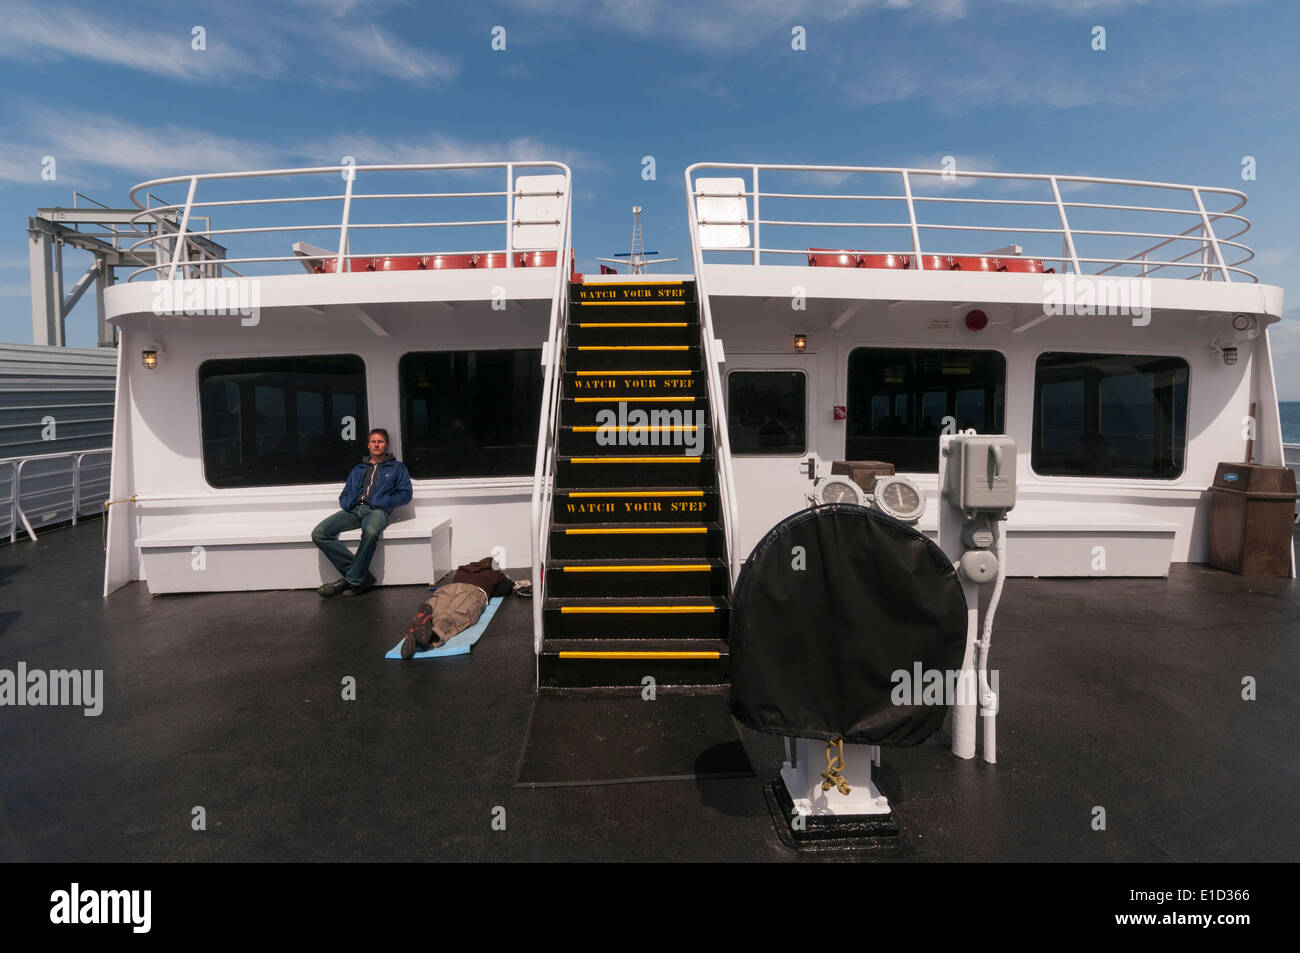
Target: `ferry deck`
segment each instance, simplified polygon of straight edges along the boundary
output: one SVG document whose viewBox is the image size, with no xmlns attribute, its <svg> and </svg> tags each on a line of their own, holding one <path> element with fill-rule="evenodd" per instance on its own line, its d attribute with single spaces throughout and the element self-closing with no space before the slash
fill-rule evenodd
<svg viewBox="0 0 1300 953">
<path fill-rule="evenodd" d="M 0 861 L 244 861 L 333 860 L 718 861 L 792 862 L 809 858 L 781 846 L 760 792 L 784 757 L 780 739 L 738 728 L 756 777 L 528 788 L 515 784 L 535 704 L 532 623 L 528 600 L 508 598 L 471 656 L 406 665 L 384 659 L 424 587 L 384 587 L 361 599 L 324 601 L 308 590 L 150 596 L 143 585 L 127 586 L 103 600 L 97 587 L 102 525 L 93 519 L 0 549 L 0 646 L 33 668 L 103 667 L 107 697 L 98 718 L 74 709 L 10 708 L 0 726 L 6 766 L 0 813 Z M 993 648 L 1003 691 L 998 765 L 953 759 L 940 734 L 916 749 L 886 749 L 878 778 L 905 832 L 904 861 L 1293 861 L 1300 851 L 1300 767 L 1292 756 L 1300 699 L 1289 687 L 1300 662 L 1300 592 L 1294 580 L 1243 577 L 1185 564 L 1163 579 L 1009 579 Z M 570 722 L 573 734 L 608 731 L 595 708 Z M 1242 676 L 1256 676 L 1260 701 L 1241 700 Z M 356 677 L 357 701 L 340 701 L 340 680 Z M 207 831 L 191 830 L 193 807 L 206 808 Z M 654 739 L 625 734 L 609 745 L 643 746 Z M 1108 812 L 1105 832 L 1091 827 L 1096 805 Z M 496 806 L 506 808 L 506 830 L 491 827 Z M 670 705 L 682 698 L 664 694 L 640 705 Z"/>
<path fill-rule="evenodd" d="M 778 840 L 761 791 L 783 761 L 782 740 L 739 728 L 726 712 L 728 598 L 750 548 L 840 459 L 890 459 L 930 504 L 915 529 L 940 536 L 937 447 L 944 426 L 1014 436 L 1019 497 L 1007 523 L 1006 583 L 991 650 L 1003 684 L 999 763 L 954 759 L 946 729 L 916 748 L 886 749 L 877 779 L 903 829 L 903 858 L 923 860 L 1268 860 L 1296 855 L 1298 769 L 1285 758 L 1300 702 L 1283 689 L 1298 659 L 1294 557 L 1290 577 L 1239 577 L 1208 568 L 1209 487 L 1219 460 L 1284 463 L 1267 329 L 1281 317 L 1281 292 L 1243 269 L 1241 192 L 1069 176 L 966 174 L 983 192 L 949 192 L 939 170 L 710 164 L 686 170 L 691 271 L 651 279 L 674 295 L 627 319 L 640 277 L 574 275 L 569 170 L 557 162 L 284 170 L 151 181 L 134 189 L 153 265 L 104 295 L 120 343 L 109 515 L 1 551 L 4 658 L 35 668 L 104 670 L 104 714 L 17 707 L 3 721 L 8 764 L 0 853 L 5 859 L 796 859 Z M 376 588 L 357 600 L 320 600 L 324 564 L 307 533 L 334 503 L 356 437 L 385 424 L 412 472 L 416 498 L 385 533 Z M 384 659 L 426 591 L 455 564 L 492 553 L 537 595 L 506 600 L 470 656 L 409 665 Z M 696 455 L 596 449 L 584 396 L 586 382 L 609 381 L 606 403 L 694 401 Z M 1045 290 L 1055 278 L 1093 282 L 1078 314 L 1050 315 Z M 688 501 L 674 521 L 635 519 L 632 508 L 660 498 Z M 413 176 L 505 174 L 505 186 L 420 184 Z M 630 500 L 620 522 L 595 521 L 576 499 Z M 782 202 L 840 205 L 817 218 L 778 211 Z M 234 189 L 265 178 L 284 190 L 250 199 Z M 341 220 L 294 217 L 322 203 L 341 205 Z M 248 243 L 241 257 L 209 257 L 234 235 Z M 635 691 L 647 672 L 664 688 L 652 703 Z M 407 217 L 362 212 L 400 198 Z M 505 211 L 468 212 L 470 200 L 505 204 Z M 1246 678 L 1260 685 L 1258 702 L 1241 697 Z M 631 387 L 664 381 L 651 399 Z"/>
</svg>

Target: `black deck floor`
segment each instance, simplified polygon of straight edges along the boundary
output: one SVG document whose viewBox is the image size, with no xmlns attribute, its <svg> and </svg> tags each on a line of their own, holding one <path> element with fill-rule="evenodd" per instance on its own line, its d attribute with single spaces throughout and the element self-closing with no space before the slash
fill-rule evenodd
<svg viewBox="0 0 1300 953">
<path fill-rule="evenodd" d="M 530 601 L 508 598 L 471 656 L 403 664 L 383 659 L 423 596 L 422 587 L 383 588 L 358 599 L 321 600 L 312 590 L 152 597 L 137 583 L 101 600 L 100 526 L 93 522 L 0 547 L 0 669 L 104 669 L 106 701 L 99 718 L 68 708 L 0 707 L 0 860 L 699 860 L 784 861 L 798 858 L 778 843 L 760 788 L 780 767 L 781 741 L 745 731 L 743 737 L 758 778 L 527 789 L 513 785 L 534 699 Z M 994 634 L 992 665 L 1000 671 L 999 765 L 956 761 L 938 739 L 914 749 L 885 751 L 880 781 L 909 837 L 904 860 L 1293 860 L 1300 856 L 1300 691 L 1300 588 L 1290 580 L 1241 578 L 1200 566 L 1176 566 L 1168 580 L 1009 580 Z M 1256 677 L 1258 701 L 1241 700 L 1243 677 Z M 207 831 L 190 829 L 195 805 L 206 810 Z M 356 677 L 356 701 L 340 698 L 345 676 Z M 495 807 L 505 807 L 506 831 L 492 829 Z M 1106 831 L 1091 826 L 1096 806 L 1106 809 Z"/>
</svg>

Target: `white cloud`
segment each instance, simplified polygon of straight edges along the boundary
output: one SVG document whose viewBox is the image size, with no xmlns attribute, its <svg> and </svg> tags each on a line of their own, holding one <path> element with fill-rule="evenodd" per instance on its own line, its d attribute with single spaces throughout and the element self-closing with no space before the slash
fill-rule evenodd
<svg viewBox="0 0 1300 953">
<path fill-rule="evenodd" d="M 712 50 L 737 50 L 774 40 L 789 44 L 792 26 L 842 21 L 875 11 L 911 9 L 938 19 L 959 19 L 967 14 L 968 0 L 727 0 L 706 4 L 681 0 L 586 0 L 580 3 L 569 0 L 515 0 L 515 6 L 553 20 L 557 18 L 596 26 L 601 32 L 611 30 L 642 38 L 667 40 L 679 45 Z"/>
<path fill-rule="evenodd" d="M 51 109 L 34 112 L 29 139 L 39 154 L 52 154 L 58 162 L 60 175 L 80 164 L 119 169 L 149 178 L 177 174 L 256 169 L 276 165 L 284 150 L 262 143 L 240 140 L 173 123 L 147 124 L 90 114 L 56 112 Z"/>
<path fill-rule="evenodd" d="M 87 60 L 193 82 L 227 81 L 243 76 L 271 76 L 280 72 L 279 57 L 249 56 L 227 42 L 220 31 L 212 31 L 206 38 L 206 50 L 192 50 L 190 29 L 165 31 L 144 27 L 133 21 L 111 21 L 102 15 L 63 6 L 56 15 L 53 7 L 17 2 L 4 6 L 5 27 L 0 36 L 0 52 L 22 59 L 65 59 Z"/>
<path fill-rule="evenodd" d="M 220 6 L 193 14 L 204 29 L 205 50 L 193 50 L 191 27 L 185 24 L 170 30 L 139 26 L 140 17 L 110 16 L 109 7 L 79 9 L 66 5 L 57 11 L 18 0 L 5 6 L 5 30 L 0 36 L 0 53 L 27 60 L 70 59 L 98 63 L 192 83 L 238 85 L 257 80 L 294 75 L 328 86 L 363 87 L 381 78 L 422 84 L 450 80 L 459 70 L 450 58 L 409 42 L 374 22 L 374 7 L 341 2 L 327 3 L 323 12 L 283 14 L 250 6 Z"/>
<path fill-rule="evenodd" d="M 359 164 L 466 163 L 529 160 L 550 160 L 563 162 L 572 168 L 588 171 L 606 171 L 595 156 L 587 152 L 562 146 L 531 136 L 521 136 L 508 139 L 475 141 L 444 133 L 432 133 L 424 137 L 401 139 L 379 139 L 367 134 L 342 134 L 304 144 L 302 154 L 314 162 L 337 164 L 343 155 L 353 155 Z"/>
</svg>

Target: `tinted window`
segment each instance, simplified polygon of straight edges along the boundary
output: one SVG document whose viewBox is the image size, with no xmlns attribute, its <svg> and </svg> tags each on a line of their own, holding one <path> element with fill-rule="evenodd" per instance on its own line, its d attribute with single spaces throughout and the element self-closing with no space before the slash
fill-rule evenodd
<svg viewBox="0 0 1300 953">
<path fill-rule="evenodd" d="M 1036 369 L 1034 432 L 1031 459 L 1034 470 L 1040 474 L 1170 479 L 1182 474 L 1185 453 L 1188 365 L 1182 358 L 1058 353 L 1039 356 Z"/>
<path fill-rule="evenodd" d="M 540 349 L 409 353 L 402 357 L 399 368 L 402 411 L 403 458 L 413 478 L 440 478 L 530 475 L 534 469 L 543 379 Z"/>
<path fill-rule="evenodd" d="M 802 372 L 778 371 L 733 371 L 728 376 L 728 427 L 731 451 L 738 454 L 802 454 L 806 448 L 806 378 Z"/>
<path fill-rule="evenodd" d="M 214 487 L 259 486 L 342 482 L 364 452 L 367 429 L 364 362 L 356 355 L 307 357 L 250 358 L 207 361 L 199 369 L 204 472 L 208 483 Z"/>
<path fill-rule="evenodd" d="M 994 351 L 857 348 L 849 356 L 848 395 L 845 457 L 850 460 L 878 460 L 893 463 L 899 472 L 937 473 L 938 441 L 947 417 L 951 417 L 954 429 L 973 429 L 981 433 L 1003 432 L 1003 393 L 1005 382 L 1005 359 Z"/>
</svg>

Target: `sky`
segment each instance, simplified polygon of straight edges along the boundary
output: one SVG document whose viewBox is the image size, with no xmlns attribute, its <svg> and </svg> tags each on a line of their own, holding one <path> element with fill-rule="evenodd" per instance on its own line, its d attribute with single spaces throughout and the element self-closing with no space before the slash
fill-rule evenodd
<svg viewBox="0 0 1300 953">
<path fill-rule="evenodd" d="M 961 169 L 1104 176 L 1241 189 L 1249 195 L 1251 271 L 1287 292 L 1287 318 L 1272 331 L 1280 397 L 1300 400 L 1300 204 L 1295 157 L 1300 155 L 1300 5 L 1290 0 L 724 0 L 720 2 L 541 0 L 463 4 L 336 0 L 100 3 L 0 1 L 0 223 L 0 341 L 32 341 L 25 220 L 40 207 L 71 205 L 75 190 L 114 207 L 125 207 L 133 184 L 167 175 L 336 164 L 349 154 L 359 163 L 443 162 L 541 158 L 566 162 L 574 172 L 573 236 L 580 270 L 597 271 L 594 258 L 629 249 L 632 205 L 642 205 L 646 248 L 689 260 L 682 170 L 699 161 L 934 167 L 951 155 Z M 68 318 L 68 343 L 93 347 L 95 314 L 89 294 Z M 69 287 L 86 263 L 70 253 L 66 266 Z M 1243 178 L 1244 157 L 1252 157 L 1253 178 Z M 654 157 L 654 178 L 645 178 L 646 156 Z M 42 176 L 54 156 L 54 180 Z"/>
</svg>

